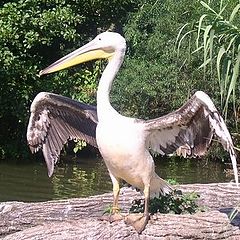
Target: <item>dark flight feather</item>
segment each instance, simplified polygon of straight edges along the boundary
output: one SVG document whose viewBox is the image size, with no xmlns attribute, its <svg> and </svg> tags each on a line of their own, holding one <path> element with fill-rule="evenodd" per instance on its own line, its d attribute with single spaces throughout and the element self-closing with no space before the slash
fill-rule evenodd
<svg viewBox="0 0 240 240">
<path fill-rule="evenodd" d="M 97 147 L 96 138 L 97 114 L 96 107 L 73 100 L 63 96 L 51 93 L 46 93 L 42 92 L 36 96 L 31 106 L 31 115 L 29 121 L 27 132 L 27 138 L 29 146 L 32 152 L 36 152 L 41 148 L 48 168 L 48 175 L 51 176 L 64 144 L 70 139 L 76 139 L 83 140 L 95 147 Z"/>
</svg>

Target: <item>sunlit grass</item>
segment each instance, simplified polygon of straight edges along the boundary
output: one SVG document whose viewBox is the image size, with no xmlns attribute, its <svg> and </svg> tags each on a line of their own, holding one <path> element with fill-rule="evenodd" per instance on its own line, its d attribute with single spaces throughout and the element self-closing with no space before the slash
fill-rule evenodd
<svg viewBox="0 0 240 240">
<path fill-rule="evenodd" d="M 176 42 L 176 46 L 178 53 L 184 40 L 189 42 L 189 38 L 195 39 L 194 40 L 195 49 L 190 54 L 195 54 L 197 53 L 203 56 L 203 61 L 199 68 L 203 68 L 204 76 L 205 79 L 207 70 L 209 67 L 211 72 L 216 71 L 219 85 L 221 100 L 221 105 L 226 118 L 228 113 L 229 102 L 232 101 L 233 105 L 233 109 L 236 117 L 237 112 L 236 105 L 236 85 L 239 80 L 240 58 L 240 28 L 238 25 L 239 21 L 235 21 L 239 15 L 240 3 L 236 4 L 232 11 L 228 9 L 228 4 L 223 5 L 223 1 L 220 2 L 220 9 L 216 10 L 211 7 L 211 1 L 205 2 L 200 0 L 200 4 L 205 8 L 205 13 L 200 17 L 198 21 L 193 24 L 188 23 L 184 24 L 182 28 L 179 31 Z M 188 43 L 192 45 L 192 42 Z"/>
</svg>

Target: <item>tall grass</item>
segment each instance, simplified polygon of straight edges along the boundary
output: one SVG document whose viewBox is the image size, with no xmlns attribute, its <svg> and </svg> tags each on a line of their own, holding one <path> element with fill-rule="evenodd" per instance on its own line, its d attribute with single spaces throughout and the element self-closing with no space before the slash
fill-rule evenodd
<svg viewBox="0 0 240 240">
<path fill-rule="evenodd" d="M 219 85 L 221 100 L 221 105 L 224 114 L 227 118 L 229 103 L 232 99 L 234 113 L 236 118 L 237 111 L 236 106 L 236 86 L 239 81 L 240 55 L 240 33 L 239 18 L 240 2 L 233 7 L 233 9 L 229 10 L 229 0 L 226 4 L 221 0 L 219 6 L 219 11 L 211 7 L 211 1 L 205 2 L 200 0 L 200 4 L 205 8 L 205 13 L 201 15 L 197 22 L 194 22 L 194 24 L 186 23 L 179 31 L 176 42 L 178 54 L 184 40 L 194 39 L 195 49 L 190 53 L 192 54 L 199 53 L 203 55 L 203 61 L 199 68 L 203 68 L 204 76 L 205 79 L 207 68 L 210 68 L 211 72 L 216 71 Z M 188 26 L 192 26 L 190 30 Z"/>
</svg>

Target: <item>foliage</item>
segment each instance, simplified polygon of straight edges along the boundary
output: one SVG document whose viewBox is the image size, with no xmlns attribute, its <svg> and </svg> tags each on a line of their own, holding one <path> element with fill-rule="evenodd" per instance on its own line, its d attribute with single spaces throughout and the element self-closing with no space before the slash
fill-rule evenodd
<svg viewBox="0 0 240 240">
<path fill-rule="evenodd" d="M 80 151 L 87 145 L 85 141 L 81 140 L 76 141 L 78 140 L 73 141 L 76 143 L 74 147 L 73 151 L 75 154 L 79 151 Z"/>
<path fill-rule="evenodd" d="M 138 5 L 138 1 L 129 0 L 119 1 L 106 1 L 76 0 L 72 1 L 66 0 L 19 0 L 11 1 L 3 0 L 0 5 L 0 62 L 1 66 L 0 75 L 0 88 L 1 92 L 0 99 L 0 145 L 1 153 L 0 157 L 9 156 L 13 158 L 17 157 L 26 152 L 26 138 L 25 136 L 30 104 L 36 94 L 41 91 L 48 91 L 57 93 L 90 103 L 95 102 L 95 95 L 97 80 L 101 71 L 101 63 L 86 64 L 86 67 L 80 67 L 67 70 L 39 79 L 37 75 L 38 71 L 45 67 L 62 56 L 88 41 L 99 31 L 107 30 L 113 23 L 119 28 L 126 18 L 127 12 L 133 11 Z"/>
<path fill-rule="evenodd" d="M 173 0 L 160 1 L 153 0 L 149 1 L 144 1 L 138 12 L 130 14 L 129 20 L 125 26 L 124 31 L 128 46 L 127 57 L 119 76 L 114 84 L 112 101 L 115 107 L 124 114 L 138 117 L 149 118 L 158 117 L 178 108 L 195 90 L 205 90 L 210 93 L 214 92 L 215 83 L 213 82 L 206 85 L 201 76 L 202 72 L 196 66 L 200 60 L 196 59 L 193 62 L 184 64 L 184 59 L 189 55 L 187 51 L 181 52 L 181 56 L 177 58 L 175 47 L 175 40 L 179 29 L 185 23 L 186 19 L 197 19 L 200 14 L 197 2 L 186 0 L 177 2 Z"/>
<path fill-rule="evenodd" d="M 167 179 L 167 182 L 172 185 L 174 185 L 179 184 L 176 179 Z"/>
<path fill-rule="evenodd" d="M 161 196 L 158 198 L 156 197 L 152 199 L 150 199 L 149 210 L 150 213 L 158 213 L 156 212 L 163 213 L 184 214 L 188 213 L 192 214 L 200 210 L 200 209 L 197 204 L 196 201 L 199 197 L 199 195 L 194 192 L 184 194 L 180 191 L 174 190 L 172 193 Z M 143 200 L 134 200 L 130 209 L 130 212 L 135 213 L 143 212 L 144 210 L 144 204 Z"/>
<path fill-rule="evenodd" d="M 104 210 L 103 215 L 108 214 L 108 215 L 113 213 L 113 207 L 111 204 L 107 206 Z M 118 212 L 121 212 L 123 210 L 120 208 L 119 207 Z"/>
<path fill-rule="evenodd" d="M 221 101 L 221 105 L 224 110 L 225 116 L 227 116 L 228 106 L 230 100 L 230 96 L 232 95 L 233 107 L 236 117 L 236 100 L 238 97 L 236 94 L 236 85 L 239 80 L 240 58 L 240 26 L 239 15 L 240 3 L 237 4 L 236 1 L 220 1 L 220 6 L 216 6 L 213 1 L 209 1 L 209 5 L 205 1 L 200 1 L 201 5 L 205 8 L 204 14 L 193 24 L 188 23 L 183 26 L 179 32 L 178 50 L 184 39 L 191 37 L 193 42 L 195 40 L 195 49 L 192 54 L 200 53 L 203 57 L 203 62 L 199 67 L 204 69 L 204 78 L 205 76 L 207 67 L 210 66 L 211 73 L 213 70 L 213 65 L 215 65 L 215 72 L 218 78 Z M 185 29 L 190 26 L 190 30 L 185 31 Z"/>
<path fill-rule="evenodd" d="M 27 152 L 25 136 L 30 104 L 36 94 L 41 91 L 50 91 L 89 103 L 95 103 L 97 81 L 105 64 L 99 61 L 76 67 L 53 74 L 40 79 L 37 75 L 38 71 L 47 66 L 54 61 L 87 42 L 98 33 L 104 31 L 110 27 L 114 26 L 115 30 L 125 35 L 129 47 L 123 67 L 113 87 L 112 100 L 113 105 L 123 114 L 139 117 L 148 118 L 157 117 L 177 108 L 196 90 L 205 90 L 214 100 L 218 99 L 218 82 L 212 80 L 212 74 L 206 71 L 204 80 L 202 76 L 203 70 L 198 68 L 201 57 L 199 54 L 189 55 L 190 48 L 188 42 L 182 41 L 178 59 L 176 54 L 175 41 L 180 28 L 186 23 L 186 19 L 190 19 L 192 25 L 205 13 L 198 1 L 185 0 L 181 1 L 167 0 L 163 1 L 153 0 L 94 1 L 88 0 L 5 0 L 0 3 L 0 62 L 1 66 L 0 75 L 0 158 L 7 156 L 18 157 Z M 219 4 L 214 2 L 213 9 Z M 224 18 L 229 13 L 224 13 Z M 222 57 L 221 62 L 225 61 Z"/>
</svg>

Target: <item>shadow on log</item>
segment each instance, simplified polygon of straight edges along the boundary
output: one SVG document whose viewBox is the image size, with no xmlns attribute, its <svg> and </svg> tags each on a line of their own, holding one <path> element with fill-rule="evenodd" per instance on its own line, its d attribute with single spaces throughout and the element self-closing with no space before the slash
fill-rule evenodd
<svg viewBox="0 0 240 240">
<path fill-rule="evenodd" d="M 240 214 L 230 223 L 228 215 L 234 207 L 237 207 L 240 201 L 239 187 L 238 189 L 235 184 L 227 183 L 222 184 L 202 184 L 182 185 L 175 187 L 185 193 L 194 191 L 200 194 L 199 205 L 204 207 L 206 211 L 193 214 L 178 215 L 170 214 L 154 214 L 151 219 L 146 228 L 141 235 L 137 234 L 131 226 L 127 226 L 123 221 L 111 223 L 104 221 L 98 219 L 112 202 L 112 193 L 105 194 L 86 198 L 71 199 L 33 203 L 11 202 L 0 203 L 0 238 L 7 240 L 21 240 L 25 239 L 30 240 L 38 240 L 43 239 L 54 240 L 91 239 L 189 239 L 240 239 Z M 141 194 L 129 188 L 122 188 L 119 202 L 123 213 L 127 214 L 133 200 L 141 197 Z"/>
</svg>

